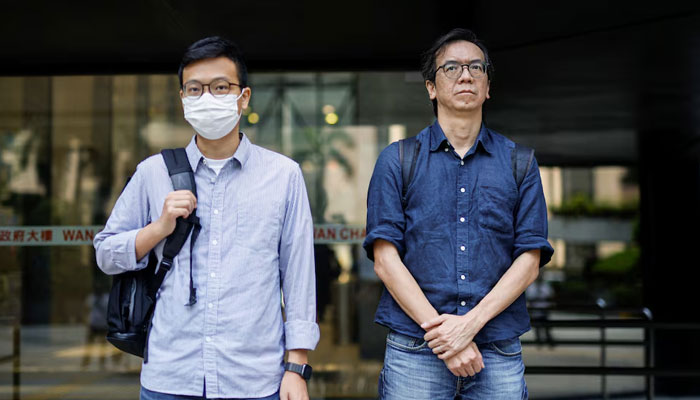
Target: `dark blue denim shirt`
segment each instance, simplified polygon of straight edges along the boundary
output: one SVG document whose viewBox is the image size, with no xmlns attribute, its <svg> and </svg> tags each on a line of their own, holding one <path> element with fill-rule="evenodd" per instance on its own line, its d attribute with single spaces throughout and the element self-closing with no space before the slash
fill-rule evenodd
<svg viewBox="0 0 700 400">
<path fill-rule="evenodd" d="M 476 306 L 491 290 L 521 253 L 535 249 L 541 250 L 540 266 L 546 265 L 554 252 L 547 240 L 547 211 L 538 166 L 534 159 L 519 189 L 514 179 L 511 162 L 512 141 L 482 125 L 476 141 L 462 160 L 455 151 L 436 120 L 432 125 L 420 132 L 417 137 L 421 144 L 413 179 L 408 187 L 406 211 L 401 204 L 402 181 L 398 142 L 394 142 L 382 151 L 375 166 L 368 193 L 367 236 L 363 244 L 369 258 L 373 260 L 373 243 L 379 238 L 394 244 L 408 269 L 434 308 L 440 313 L 463 315 Z M 474 339 L 477 344 L 517 337 L 530 329 L 530 322 L 524 294 L 484 327 Z M 376 322 L 400 333 L 421 338 L 425 332 L 399 306 L 385 288 L 375 318 Z"/>
</svg>

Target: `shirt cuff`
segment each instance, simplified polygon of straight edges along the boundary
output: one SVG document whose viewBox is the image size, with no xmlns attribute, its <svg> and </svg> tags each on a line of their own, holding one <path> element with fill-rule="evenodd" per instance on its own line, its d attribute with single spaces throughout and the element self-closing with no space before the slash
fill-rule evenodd
<svg viewBox="0 0 700 400">
<path fill-rule="evenodd" d="M 310 350 L 314 350 L 320 338 L 320 331 L 318 325 L 313 322 L 298 320 L 300 321 L 288 321 L 284 323 L 285 335 L 285 349 L 288 350 L 303 349 Z"/>
<path fill-rule="evenodd" d="M 531 236 L 523 238 L 518 238 L 518 241 L 514 244 L 514 248 L 512 258 L 514 260 L 525 252 L 532 250 L 540 250 L 540 259 L 539 266 L 542 267 L 550 261 L 554 252 L 554 250 L 547 240 L 541 236 Z"/>
<path fill-rule="evenodd" d="M 405 249 L 402 241 L 391 235 L 380 231 L 379 232 L 375 231 L 376 232 L 370 232 L 366 237 L 363 243 L 363 248 L 365 249 L 367 257 L 372 261 L 374 261 L 374 257 L 373 248 L 374 242 L 379 239 L 384 240 L 391 243 L 396 247 L 397 251 L 402 259 L 405 253 Z"/>
<path fill-rule="evenodd" d="M 148 263 L 149 255 L 144 256 L 141 260 L 136 260 L 135 245 L 135 240 L 138 233 L 141 229 L 137 229 L 117 234 L 108 239 L 114 244 L 112 250 L 107 252 L 111 253 L 112 259 L 114 266 L 123 271 L 133 271 L 145 268 Z"/>
</svg>

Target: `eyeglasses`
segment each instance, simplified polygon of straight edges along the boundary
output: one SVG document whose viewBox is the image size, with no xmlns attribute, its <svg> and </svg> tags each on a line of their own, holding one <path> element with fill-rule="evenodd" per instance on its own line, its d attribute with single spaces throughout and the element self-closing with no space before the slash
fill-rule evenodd
<svg viewBox="0 0 700 400">
<path fill-rule="evenodd" d="M 453 61 L 449 61 L 443 65 L 438 67 L 436 71 L 442 69 L 446 77 L 450 79 L 456 80 L 461 76 L 464 69 L 466 66 L 469 73 L 473 78 L 477 79 L 482 77 L 486 74 L 486 70 L 488 66 L 488 64 L 482 61 L 475 61 L 471 63 L 467 64 L 461 64 L 457 62 Z"/>
<path fill-rule="evenodd" d="M 243 86 L 239 84 L 229 82 L 223 79 L 217 79 L 207 84 L 203 84 L 197 81 L 190 81 L 184 84 L 183 88 L 185 97 L 190 97 L 197 98 L 201 97 L 204 92 L 204 86 L 209 87 L 209 92 L 215 97 L 222 97 L 228 94 L 231 90 L 231 86 L 237 86 L 243 89 Z"/>
</svg>

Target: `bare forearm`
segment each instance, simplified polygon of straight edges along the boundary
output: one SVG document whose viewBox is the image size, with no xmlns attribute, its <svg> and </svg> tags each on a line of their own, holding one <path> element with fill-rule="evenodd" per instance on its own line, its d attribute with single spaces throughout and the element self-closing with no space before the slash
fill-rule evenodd
<svg viewBox="0 0 700 400">
<path fill-rule="evenodd" d="M 138 232 L 135 241 L 135 253 L 137 261 L 141 259 L 161 241 L 174 231 L 178 217 L 187 218 L 196 208 L 197 200 L 193 193 L 188 190 L 180 190 L 171 192 L 166 196 L 161 214 L 159 218 L 146 226 Z"/>
<path fill-rule="evenodd" d="M 379 240 L 374 244 L 375 267 L 375 271 L 386 287 L 394 299 L 405 313 L 419 325 L 438 316 L 438 313 L 428 300 L 414 278 L 403 263 L 394 246 L 386 241 Z"/>
<path fill-rule="evenodd" d="M 138 232 L 135 239 L 135 252 L 137 261 L 141 259 L 151 251 L 159 242 L 169 235 L 165 232 L 157 221 L 149 224 Z"/>
<path fill-rule="evenodd" d="M 492 289 L 470 313 L 474 315 L 479 325 L 479 330 L 489 321 L 498 315 L 515 301 L 537 277 L 539 272 L 539 268 L 540 250 L 531 250 L 520 255 Z"/>
<path fill-rule="evenodd" d="M 282 400 L 309 400 L 307 385 L 305 380 L 298 373 L 286 371 L 283 376 L 280 388 L 279 398 Z M 299 364 L 307 364 L 307 350 L 301 349 L 296 349 L 288 351 L 288 362 Z"/>
<path fill-rule="evenodd" d="M 472 310 L 461 316 L 449 314 L 444 314 L 426 323 L 422 326 L 427 332 L 423 338 L 429 342 L 429 346 L 440 359 L 448 360 L 465 349 L 484 326 L 511 304 L 524 292 L 528 285 L 536 279 L 539 271 L 539 250 L 532 250 L 519 256 L 491 290 Z"/>
<path fill-rule="evenodd" d="M 392 296 L 406 314 L 419 325 L 439 315 L 435 309 L 429 302 L 411 274 L 403 267 L 406 272 L 398 270 L 394 271 L 383 281 Z"/>
<path fill-rule="evenodd" d="M 307 364 L 308 362 L 308 351 L 305 349 L 294 349 L 288 351 L 288 362 L 294 363 L 297 364 Z"/>
</svg>

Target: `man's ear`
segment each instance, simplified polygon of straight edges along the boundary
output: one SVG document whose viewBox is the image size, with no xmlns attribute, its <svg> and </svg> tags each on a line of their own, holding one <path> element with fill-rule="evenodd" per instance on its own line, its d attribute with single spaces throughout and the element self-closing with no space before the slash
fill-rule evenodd
<svg viewBox="0 0 700 400">
<path fill-rule="evenodd" d="M 435 83 L 429 80 L 426 80 L 425 83 L 426 88 L 428 92 L 430 100 L 434 100 L 436 97 L 436 92 Z"/>
<path fill-rule="evenodd" d="M 252 90 L 249 88 L 251 87 L 247 87 L 243 89 L 243 94 L 241 98 L 242 101 L 241 106 L 241 110 L 245 109 L 248 107 L 252 94 Z"/>
<path fill-rule="evenodd" d="M 487 84 L 486 93 L 486 99 L 490 99 L 490 80 Z"/>
</svg>

